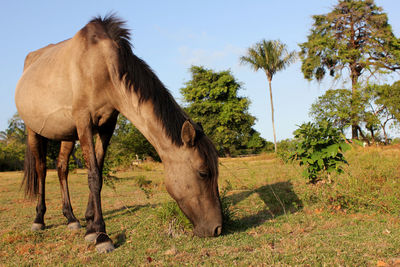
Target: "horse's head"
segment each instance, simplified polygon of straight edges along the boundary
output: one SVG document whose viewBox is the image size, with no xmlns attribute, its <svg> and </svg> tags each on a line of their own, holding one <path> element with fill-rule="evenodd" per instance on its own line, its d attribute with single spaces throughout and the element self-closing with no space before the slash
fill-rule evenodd
<svg viewBox="0 0 400 267">
<path fill-rule="evenodd" d="M 183 144 L 178 150 L 173 157 L 171 156 L 165 164 L 166 178 L 165 182 L 167 190 L 176 201 L 183 212 L 187 216 L 194 226 L 194 234 L 203 237 L 220 235 L 222 230 L 222 214 L 217 182 L 218 174 L 218 158 L 216 150 L 213 144 L 203 132 L 200 126 L 192 124 L 189 120 L 182 125 L 181 135 Z"/>
</svg>

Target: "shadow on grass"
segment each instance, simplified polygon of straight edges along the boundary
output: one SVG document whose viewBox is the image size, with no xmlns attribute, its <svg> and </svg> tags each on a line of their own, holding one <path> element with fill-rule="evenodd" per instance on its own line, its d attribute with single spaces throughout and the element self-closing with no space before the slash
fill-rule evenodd
<svg viewBox="0 0 400 267">
<path fill-rule="evenodd" d="M 246 190 L 226 196 L 223 200 L 233 206 L 255 194 L 261 199 L 264 205 L 261 210 L 248 212 L 245 216 L 238 218 L 238 216 L 232 215 L 229 221 L 225 222 L 224 230 L 223 234 L 228 235 L 237 232 L 242 232 L 261 225 L 267 221 L 284 215 L 295 213 L 303 209 L 303 204 L 293 189 L 293 184 L 289 181 L 288 181 L 265 185 L 252 190 Z M 106 210 L 103 214 L 106 222 L 112 219 L 130 215 L 144 208 L 154 208 L 163 204 L 159 203 L 157 204 L 134 205 L 124 206 L 111 210 Z M 116 241 L 116 247 L 120 246 L 124 244 L 126 239 L 125 231 L 118 233 L 114 233 L 116 236 L 112 239 Z M 53 228 L 62 224 L 48 225 L 46 228 Z M 85 220 L 81 218 L 82 227 L 86 226 Z"/>
<path fill-rule="evenodd" d="M 107 220 L 123 216 L 127 214 L 132 214 L 137 211 L 143 208 L 154 208 L 160 205 L 161 204 L 146 204 L 144 205 L 137 205 L 123 206 L 119 208 L 112 210 L 107 210 L 103 212 L 104 219 Z"/>
<path fill-rule="evenodd" d="M 256 227 L 271 219 L 287 214 L 295 213 L 303 208 L 303 204 L 296 194 L 293 190 L 293 185 L 289 180 L 284 182 L 279 182 L 274 184 L 266 185 L 260 187 L 252 190 L 248 190 L 227 196 L 225 200 L 232 205 L 234 205 L 246 199 L 256 193 L 264 203 L 265 207 L 256 213 L 237 219 L 233 217 L 230 221 L 226 222 L 225 233 L 226 234 L 245 231 L 251 228 Z"/>
<path fill-rule="evenodd" d="M 119 208 L 111 210 L 107 210 L 103 212 L 103 217 L 106 222 L 111 219 L 115 218 L 122 217 L 128 214 L 132 214 L 139 210 L 143 208 L 154 208 L 160 205 L 161 204 L 147 204 L 145 205 L 135 205 L 123 206 Z M 52 224 L 46 225 L 46 229 L 50 229 L 65 225 L 66 226 L 67 225 L 67 221 L 63 219 L 62 222 L 58 223 L 54 223 Z M 79 218 L 82 228 L 86 228 L 86 222 L 85 218 Z"/>
<path fill-rule="evenodd" d="M 119 233 L 113 237 L 112 236 L 112 240 L 114 240 L 114 244 L 115 248 L 117 248 L 121 246 L 126 243 L 126 231 L 125 229 L 120 233 Z"/>
</svg>

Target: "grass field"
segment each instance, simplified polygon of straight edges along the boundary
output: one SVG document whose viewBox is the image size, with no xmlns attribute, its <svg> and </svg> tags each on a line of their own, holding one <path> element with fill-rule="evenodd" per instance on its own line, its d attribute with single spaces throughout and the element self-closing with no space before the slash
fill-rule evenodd
<svg viewBox="0 0 400 267">
<path fill-rule="evenodd" d="M 258 266 L 262 265 L 351 266 L 392 266 L 400 263 L 400 149 L 396 147 L 381 148 L 362 148 L 354 149 L 346 154 L 349 164 L 341 176 L 333 176 L 334 184 L 321 183 L 311 186 L 301 175 L 302 169 L 297 166 L 283 163 L 272 155 L 262 155 L 257 157 L 220 160 L 220 190 L 224 196 L 223 203 L 230 215 L 221 237 L 201 239 L 192 235 L 190 227 L 180 214 L 176 214 L 176 208 L 163 186 L 163 169 L 161 164 L 145 163 L 131 170 L 117 172 L 114 179 L 107 180 L 102 192 L 102 202 L 107 230 L 117 249 L 108 254 L 97 254 L 93 245 L 83 242 L 84 229 L 72 233 L 66 229 L 66 220 L 61 213 L 61 196 L 55 171 L 49 170 L 46 183 L 47 212 L 45 217 L 46 229 L 41 232 L 30 232 L 35 212 L 35 203 L 25 199 L 19 188 L 22 176 L 21 172 L 0 173 L 0 266 L 44 265 L 87 266 L 188 265 Z M 87 178 L 84 169 L 70 174 L 69 182 L 72 202 L 75 213 L 85 227 L 84 215 L 88 194 Z"/>
</svg>

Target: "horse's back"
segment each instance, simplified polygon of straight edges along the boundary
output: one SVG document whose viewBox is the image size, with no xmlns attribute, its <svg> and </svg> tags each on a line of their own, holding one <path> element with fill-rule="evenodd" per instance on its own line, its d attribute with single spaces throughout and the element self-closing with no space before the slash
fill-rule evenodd
<svg viewBox="0 0 400 267">
<path fill-rule="evenodd" d="M 38 59 L 43 54 L 49 51 L 52 47 L 56 46 L 56 44 L 50 44 L 46 46 L 37 50 L 28 53 L 28 54 L 25 59 L 24 66 L 24 71 Z"/>
</svg>

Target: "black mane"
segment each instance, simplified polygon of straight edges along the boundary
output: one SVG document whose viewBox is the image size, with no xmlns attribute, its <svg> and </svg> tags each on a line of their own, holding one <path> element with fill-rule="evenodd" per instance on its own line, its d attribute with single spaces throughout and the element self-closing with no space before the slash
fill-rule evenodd
<svg viewBox="0 0 400 267">
<path fill-rule="evenodd" d="M 102 25 L 105 31 L 119 46 L 119 75 L 121 80 L 124 81 L 127 89 L 138 94 L 140 103 L 147 101 L 152 101 L 154 108 L 154 112 L 157 118 L 161 121 L 166 133 L 171 139 L 173 143 L 179 146 L 183 145 L 181 137 L 181 130 L 183 123 L 189 118 L 176 102 L 169 91 L 154 73 L 150 67 L 140 58 L 133 54 L 131 47 L 129 30 L 125 28 L 126 22 L 113 15 L 108 15 L 103 18 L 97 17 L 91 20 L 90 23 L 98 23 Z"/>
<path fill-rule="evenodd" d="M 108 15 L 103 18 L 98 16 L 89 22 L 98 23 L 103 26 L 105 31 L 119 46 L 119 78 L 124 81 L 127 89 L 134 92 L 139 95 L 139 102 L 152 101 L 154 108 L 154 112 L 157 118 L 161 121 L 166 133 L 175 145 L 182 146 L 181 131 L 183 123 L 189 119 L 188 115 L 180 108 L 168 90 L 144 61 L 132 53 L 130 39 L 130 32 L 125 27 L 125 22 L 114 15 Z M 218 154 L 212 142 L 204 133 L 201 127 L 192 121 L 191 122 L 196 129 L 196 136 L 195 145 L 204 158 L 209 168 L 210 176 L 212 182 L 216 182 L 218 175 Z"/>
</svg>

